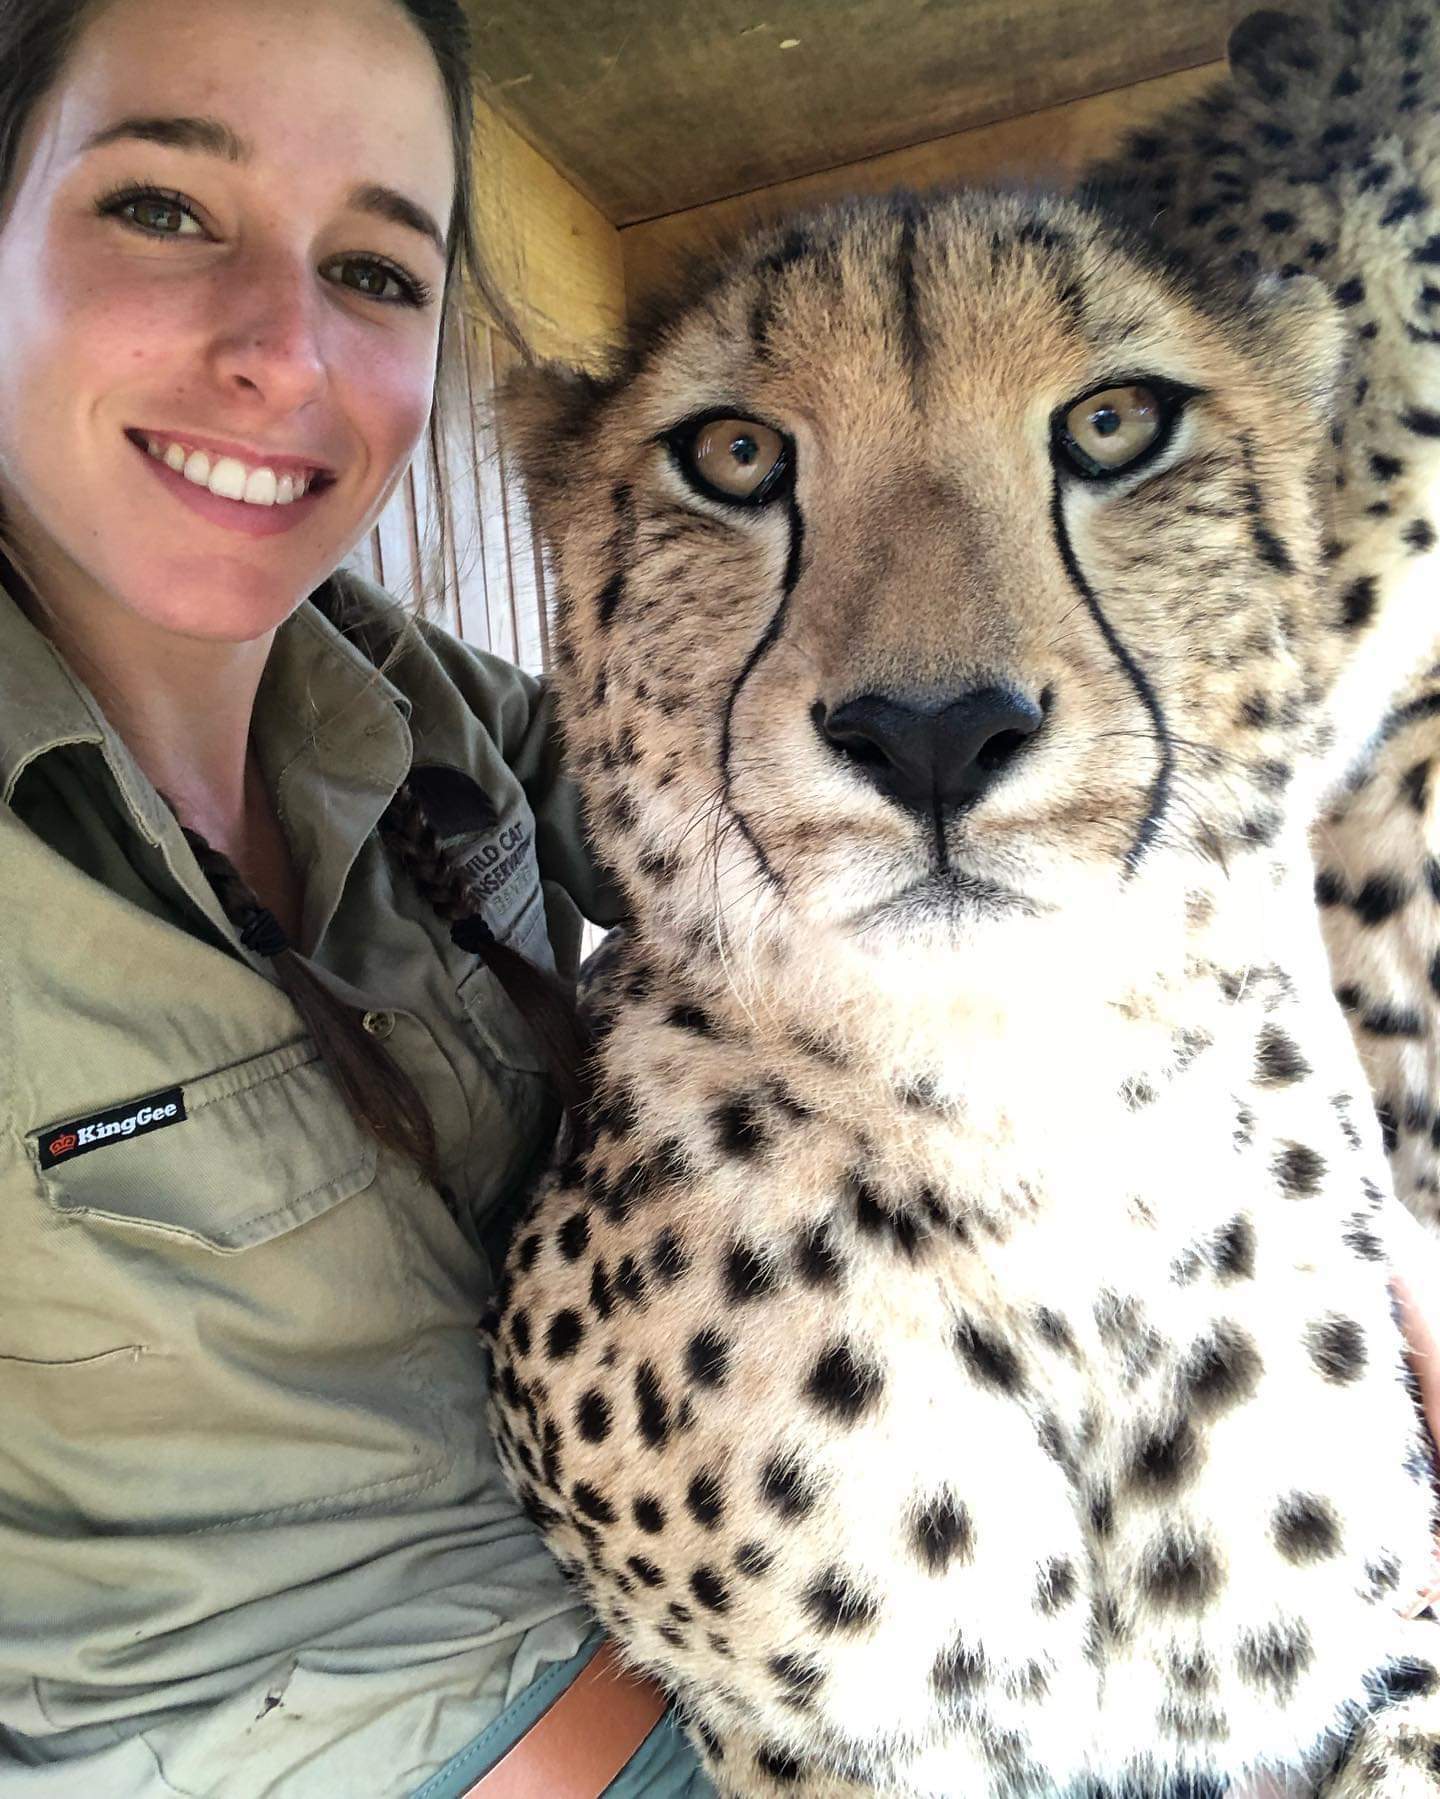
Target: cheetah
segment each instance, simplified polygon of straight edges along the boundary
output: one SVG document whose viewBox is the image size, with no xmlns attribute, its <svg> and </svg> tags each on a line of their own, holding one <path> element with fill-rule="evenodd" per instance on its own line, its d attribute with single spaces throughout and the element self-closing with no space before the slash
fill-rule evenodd
<svg viewBox="0 0 1440 1799">
<path fill-rule="evenodd" d="M 854 203 L 759 233 L 645 330 L 607 380 L 528 370 L 507 395 L 507 421 L 557 573 L 558 683 L 591 828 L 631 907 L 596 1005 L 591 1097 L 516 1237 L 493 1323 L 495 1437 L 522 1506 L 633 1662 L 667 1684 L 722 1794 L 1198 1799 L 1227 1792 L 1395 1799 L 1440 1791 L 1440 1630 L 1397 1609 L 1429 1566 L 1434 1476 L 1387 1288 L 1396 1202 L 1386 1138 L 1327 956 L 1317 892 L 1309 831 L 1337 843 L 1405 738 L 1375 658 L 1433 654 L 1411 592 L 1440 436 L 1414 424 L 1439 399 L 1413 291 L 1428 255 L 1420 193 L 1439 69 L 1426 19 L 1387 0 L 1291 28 L 1264 14 L 1237 33 L 1231 85 L 1070 199 L 984 192 Z M 1386 182 L 1368 184 L 1377 137 L 1334 159 L 1318 145 L 1358 82 L 1385 128 Z M 1407 451 L 1376 516 L 1360 461 L 1403 437 Z M 1193 238 L 1222 216 L 1238 224 L 1239 267 Z"/>
</svg>

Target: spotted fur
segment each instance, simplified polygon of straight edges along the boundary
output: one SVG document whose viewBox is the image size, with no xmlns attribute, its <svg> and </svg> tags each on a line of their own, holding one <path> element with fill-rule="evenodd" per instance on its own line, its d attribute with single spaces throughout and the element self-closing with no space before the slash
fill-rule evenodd
<svg viewBox="0 0 1440 1799">
<path fill-rule="evenodd" d="M 1388 486 L 1407 516 L 1387 532 L 1355 503 L 1354 432 L 1330 441 L 1367 372 L 1389 420 L 1426 404 L 1429 346 L 1400 332 L 1421 231 L 1435 101 L 1400 111 L 1385 185 L 1313 153 L 1361 84 L 1440 70 L 1414 10 L 1387 1 L 1301 29 L 1253 20 L 1236 37 L 1234 86 L 1155 135 L 1145 238 L 1092 203 L 978 194 L 834 209 L 750 241 L 649 332 L 607 382 L 531 374 L 511 394 L 510 423 L 556 563 L 565 724 L 595 832 L 634 912 L 601 984 L 594 1100 L 516 1239 L 495 1328 L 494 1429 L 519 1499 L 631 1658 L 667 1682 L 725 1794 L 1166 1796 L 1259 1792 L 1406 1799 L 1440 1782 L 1436 1625 L 1396 1615 L 1429 1558 L 1432 1477 L 1388 1296 L 1386 1144 L 1325 955 L 1307 834 L 1329 784 L 1353 767 L 1406 677 L 1381 683 L 1375 659 L 1426 634 L 1390 621 L 1424 552 L 1405 543 L 1440 452 L 1423 430 Z M 1187 395 L 1156 455 L 1105 483 L 1078 477 L 1061 441 L 1072 402 L 1120 379 Z M 969 717 L 977 694 L 1011 696 L 965 791 L 889 786 L 876 773 L 873 719 Z M 688 423 L 723 412 L 775 429 L 791 459 L 763 505 L 721 502 L 687 474 Z M 1345 912 L 1382 930 L 1419 902 L 1346 885 Z M 1225 213 L 1256 260 L 1228 269 L 1191 239 Z M 1330 251 L 1289 276 L 1291 236 L 1323 239 Z M 1137 184 L 1108 170 L 1109 205 L 1135 212 Z M 1221 169 L 1219 212 L 1193 221 Z M 1373 770 L 1407 726 L 1367 750 Z"/>
</svg>

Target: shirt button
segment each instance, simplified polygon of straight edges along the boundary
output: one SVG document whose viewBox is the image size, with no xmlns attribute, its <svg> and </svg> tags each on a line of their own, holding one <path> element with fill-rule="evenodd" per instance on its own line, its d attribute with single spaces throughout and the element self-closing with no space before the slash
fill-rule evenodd
<svg viewBox="0 0 1440 1799">
<path fill-rule="evenodd" d="M 383 1039 L 391 1034 L 395 1021 L 393 1013 L 385 1010 L 370 1010 L 364 1013 L 361 1023 L 364 1029 L 375 1037 Z"/>
</svg>

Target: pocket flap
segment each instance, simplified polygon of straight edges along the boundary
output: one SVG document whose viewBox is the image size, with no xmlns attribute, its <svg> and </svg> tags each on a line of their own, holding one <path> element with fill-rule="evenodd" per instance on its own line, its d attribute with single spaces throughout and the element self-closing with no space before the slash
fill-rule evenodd
<svg viewBox="0 0 1440 1799">
<path fill-rule="evenodd" d="M 370 1184 L 376 1171 L 377 1144 L 349 1115 L 313 1044 L 307 1038 L 181 1083 L 184 1117 L 165 1128 L 111 1140 L 72 1160 L 42 1168 L 42 1148 L 63 1126 L 52 1125 L 30 1137 L 37 1177 L 56 1212 L 184 1237 L 219 1253 L 243 1250 L 295 1228 Z"/>
</svg>

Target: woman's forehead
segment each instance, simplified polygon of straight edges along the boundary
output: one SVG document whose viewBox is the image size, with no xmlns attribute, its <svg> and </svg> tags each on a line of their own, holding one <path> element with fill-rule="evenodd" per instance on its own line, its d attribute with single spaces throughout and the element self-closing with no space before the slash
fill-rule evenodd
<svg viewBox="0 0 1440 1799">
<path fill-rule="evenodd" d="M 444 221 L 454 181 L 451 125 L 445 90 L 435 58 L 416 24 L 395 0 L 309 0 L 301 7 L 284 0 L 186 0 L 108 0 L 83 31 L 46 110 L 53 153 L 67 165 L 103 135 L 130 121 L 207 119 L 223 129 L 208 147 L 227 160 L 285 165 L 297 180 L 332 172 L 347 184 L 370 181 L 409 191 Z"/>
</svg>

